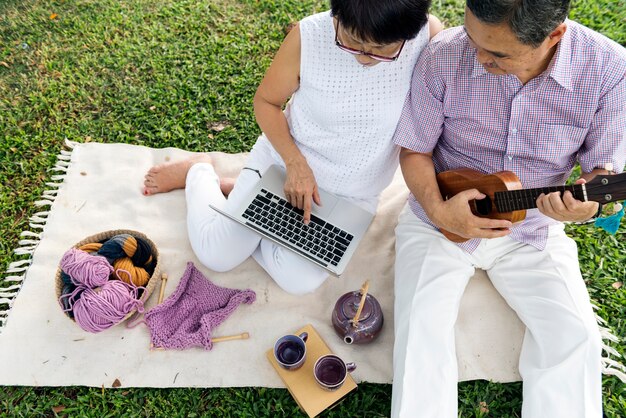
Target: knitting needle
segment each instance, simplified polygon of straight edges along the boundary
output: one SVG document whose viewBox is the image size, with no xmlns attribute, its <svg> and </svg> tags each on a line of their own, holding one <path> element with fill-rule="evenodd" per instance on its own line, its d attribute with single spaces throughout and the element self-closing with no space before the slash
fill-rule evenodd
<svg viewBox="0 0 626 418">
<path fill-rule="evenodd" d="M 234 335 L 226 336 L 211 338 L 211 342 L 213 343 L 226 341 L 233 340 L 244 339 L 248 339 L 249 337 L 249 333 L 247 332 L 242 332 L 244 333 Z M 165 350 L 165 348 L 161 347 L 151 347 L 151 349 L 158 350 Z"/>
<path fill-rule="evenodd" d="M 249 337 L 249 333 L 247 332 L 243 332 L 243 333 L 235 335 L 219 337 L 212 338 L 211 340 L 213 343 L 231 340 L 242 339 L 248 339 Z"/>
<path fill-rule="evenodd" d="M 161 283 L 159 295 L 158 300 L 156 305 L 161 304 L 164 298 L 164 293 L 168 277 L 166 273 L 162 273 L 161 278 Z M 150 350 L 154 349 L 154 346 L 152 342 L 150 345 Z"/>
<path fill-rule="evenodd" d="M 164 293 L 168 277 L 166 273 L 162 273 L 161 280 L 161 284 L 159 296 L 157 304 L 161 304 L 164 298 Z"/>
</svg>

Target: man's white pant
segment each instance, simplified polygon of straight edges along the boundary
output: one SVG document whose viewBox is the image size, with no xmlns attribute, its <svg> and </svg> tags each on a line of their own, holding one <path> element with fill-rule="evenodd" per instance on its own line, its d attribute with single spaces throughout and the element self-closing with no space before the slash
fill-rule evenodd
<svg viewBox="0 0 626 418">
<path fill-rule="evenodd" d="M 565 235 L 562 225 L 551 226 L 546 249 L 541 251 L 506 237 L 482 241 L 479 247 L 470 255 L 448 240 L 439 232 L 416 217 L 407 205 L 401 213 L 396 231 L 395 292 L 395 332 L 392 416 L 416 418 L 458 418 L 457 384 L 458 380 L 454 328 L 462 294 L 476 267 L 486 270 L 494 286 L 527 327 L 520 356 L 519 368 L 524 384 L 522 414 L 524 418 L 602 418 L 601 371 L 601 339 L 584 282 L 581 277 L 575 243 Z"/>
<path fill-rule="evenodd" d="M 201 163 L 193 165 L 187 174 L 185 191 L 187 206 L 187 227 L 192 248 L 202 264 L 214 271 L 228 271 L 236 267 L 251 255 L 283 290 L 293 294 L 301 294 L 313 291 L 327 279 L 328 273 L 320 267 L 266 239 L 262 239 L 260 235 L 229 219 L 210 208 L 209 204 L 222 208 L 236 206 L 260 178 L 256 171 L 243 169 L 238 177 L 234 189 L 226 200 L 220 189 L 219 179 L 211 164 Z M 262 175 L 270 165 L 278 163 L 267 146 L 255 145 L 246 164 L 247 167 L 258 170 Z"/>
</svg>

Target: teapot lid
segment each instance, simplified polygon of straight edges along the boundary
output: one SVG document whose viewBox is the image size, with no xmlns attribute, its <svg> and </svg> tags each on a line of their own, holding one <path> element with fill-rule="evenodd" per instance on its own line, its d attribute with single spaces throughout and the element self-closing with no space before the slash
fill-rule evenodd
<svg viewBox="0 0 626 418">
<path fill-rule="evenodd" d="M 355 291 L 345 295 L 342 301 L 340 306 L 340 310 L 343 316 L 349 319 L 353 319 L 357 312 L 362 296 L 362 295 L 359 291 Z M 359 322 L 366 320 L 371 316 L 375 309 L 372 302 L 372 296 L 367 295 L 365 299 L 364 304 L 359 317 Z"/>
</svg>

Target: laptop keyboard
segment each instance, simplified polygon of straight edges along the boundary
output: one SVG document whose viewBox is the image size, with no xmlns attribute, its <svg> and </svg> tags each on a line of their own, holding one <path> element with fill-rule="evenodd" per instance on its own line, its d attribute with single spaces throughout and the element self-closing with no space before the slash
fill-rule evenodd
<svg viewBox="0 0 626 418">
<path fill-rule="evenodd" d="M 303 224 L 303 210 L 293 207 L 289 202 L 267 190 L 263 188 L 242 215 L 252 227 L 253 226 L 300 253 L 326 266 L 330 265 L 337 266 L 353 237 L 352 235 L 312 214 L 308 225 Z"/>
</svg>

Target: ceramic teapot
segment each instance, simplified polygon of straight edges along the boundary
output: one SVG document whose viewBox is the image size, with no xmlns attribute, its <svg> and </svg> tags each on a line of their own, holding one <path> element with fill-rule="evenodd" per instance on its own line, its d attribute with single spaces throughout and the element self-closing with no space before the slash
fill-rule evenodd
<svg viewBox="0 0 626 418">
<path fill-rule="evenodd" d="M 379 303 L 372 295 L 367 293 L 370 281 L 366 281 L 361 289 L 356 291 L 346 293 L 339 298 L 336 303 L 332 315 L 332 320 L 333 326 L 338 335 L 348 344 L 357 344 L 370 342 L 376 338 L 380 332 L 384 321 L 382 310 Z"/>
</svg>

